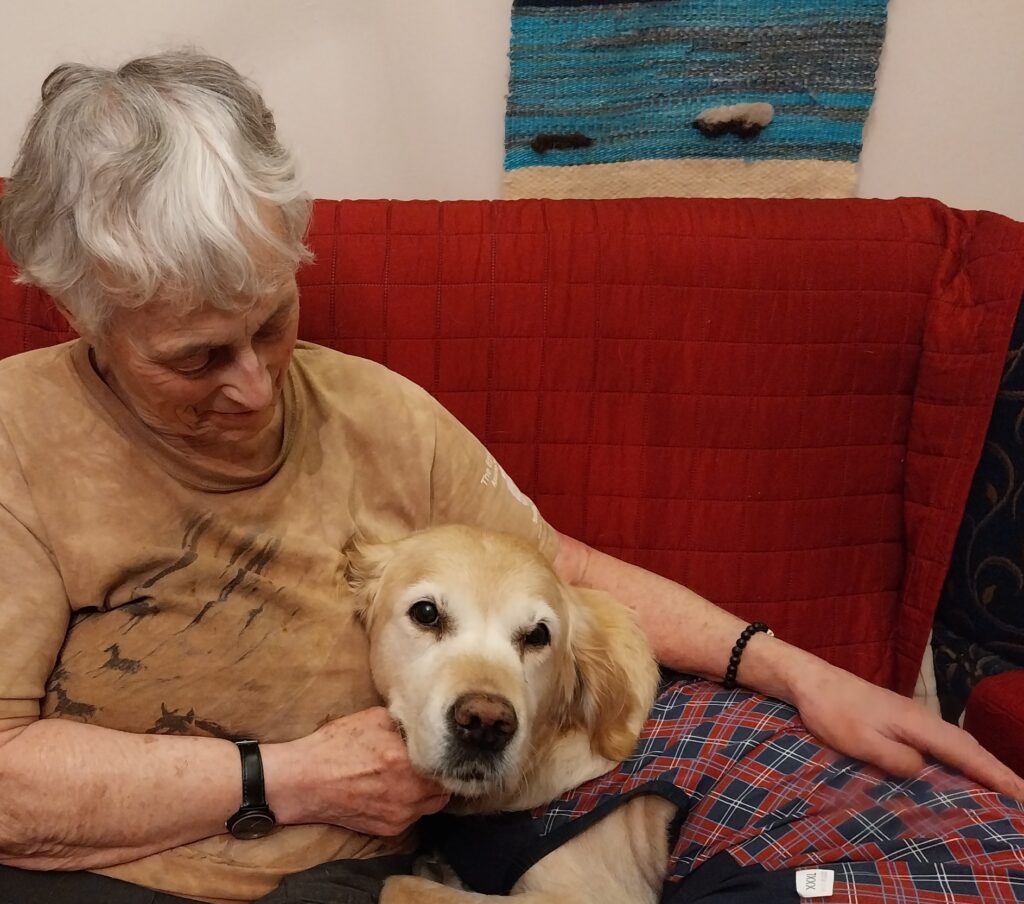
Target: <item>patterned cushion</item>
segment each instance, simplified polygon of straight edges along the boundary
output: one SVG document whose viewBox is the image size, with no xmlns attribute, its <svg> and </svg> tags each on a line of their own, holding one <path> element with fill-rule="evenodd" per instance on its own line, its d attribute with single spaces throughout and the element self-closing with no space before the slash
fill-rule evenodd
<svg viewBox="0 0 1024 904">
<path fill-rule="evenodd" d="M 1024 548 L 1024 513 L 1020 505 L 1024 472 L 1024 365 L 1024 305 L 1018 311 L 979 465 L 975 473 L 936 612 L 933 640 L 936 687 L 943 715 L 952 722 L 959 719 L 973 687 L 988 676 L 1024 667 L 1024 570 L 1021 553 Z"/>
</svg>

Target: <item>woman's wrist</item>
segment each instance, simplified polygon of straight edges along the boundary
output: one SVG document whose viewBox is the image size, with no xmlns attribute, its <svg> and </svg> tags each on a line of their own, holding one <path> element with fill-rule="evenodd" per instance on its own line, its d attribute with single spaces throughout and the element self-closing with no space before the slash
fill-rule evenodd
<svg viewBox="0 0 1024 904">
<path fill-rule="evenodd" d="M 743 654 L 737 678 L 739 685 L 796 705 L 805 687 L 816 680 L 814 675 L 820 675 L 823 668 L 828 669 L 829 665 L 816 656 L 775 637 L 759 632 L 751 638 Z M 727 663 L 723 661 L 723 671 Z"/>
<path fill-rule="evenodd" d="M 315 809 L 316 796 L 312 791 L 315 784 L 306 765 L 307 760 L 301 755 L 302 739 L 294 741 L 260 745 L 267 801 L 279 825 L 293 825 L 319 822 Z"/>
</svg>

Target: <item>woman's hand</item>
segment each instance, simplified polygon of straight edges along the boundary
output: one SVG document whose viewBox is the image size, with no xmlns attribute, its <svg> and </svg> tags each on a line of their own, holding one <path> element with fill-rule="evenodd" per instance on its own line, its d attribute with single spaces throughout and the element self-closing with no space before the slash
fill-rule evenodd
<svg viewBox="0 0 1024 904">
<path fill-rule="evenodd" d="M 282 823 L 327 823 L 378 836 L 394 836 L 402 833 L 420 817 L 442 809 L 450 797 L 438 784 L 415 773 L 397 727 L 384 708 L 377 707 L 329 722 L 310 736 L 285 744 L 261 745 L 270 806 Z"/>
<path fill-rule="evenodd" d="M 912 777 L 924 768 L 926 755 L 957 769 L 984 786 L 1024 802 L 1024 781 L 983 748 L 970 734 L 947 722 L 915 701 L 875 685 L 817 659 L 813 667 L 802 670 L 792 689 L 791 700 L 799 709 L 803 722 L 813 734 L 840 752 L 873 764 L 887 773 L 901 777 Z"/>
</svg>

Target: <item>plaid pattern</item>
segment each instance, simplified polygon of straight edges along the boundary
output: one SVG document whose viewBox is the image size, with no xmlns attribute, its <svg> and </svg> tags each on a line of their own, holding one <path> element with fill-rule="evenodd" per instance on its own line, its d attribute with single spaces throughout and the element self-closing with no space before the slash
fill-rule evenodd
<svg viewBox="0 0 1024 904">
<path fill-rule="evenodd" d="M 657 699 L 633 756 L 616 770 L 533 812 L 542 836 L 566 829 L 569 823 L 596 809 L 614 806 L 624 795 L 644 789 L 663 794 L 666 782 L 689 798 L 689 809 L 671 853 L 665 896 L 699 865 L 719 853 L 728 853 L 738 864 L 778 871 L 825 863 L 837 871 L 833 902 L 846 900 L 864 904 L 903 904 L 907 902 L 1024 902 L 1024 806 L 983 789 L 936 763 L 915 780 L 893 781 L 874 768 L 831 751 L 804 729 L 793 707 L 744 690 L 730 691 L 703 680 L 685 679 L 671 684 Z"/>
</svg>

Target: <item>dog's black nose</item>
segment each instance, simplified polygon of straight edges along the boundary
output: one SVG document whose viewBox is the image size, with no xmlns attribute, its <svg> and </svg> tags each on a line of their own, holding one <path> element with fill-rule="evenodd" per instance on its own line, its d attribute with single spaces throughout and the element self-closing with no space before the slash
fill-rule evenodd
<svg viewBox="0 0 1024 904">
<path fill-rule="evenodd" d="M 490 694 L 468 693 L 458 698 L 449 711 L 449 720 L 453 736 L 465 745 L 484 751 L 496 753 L 501 751 L 513 737 L 518 727 L 518 721 L 514 708 L 506 698 Z"/>
</svg>

